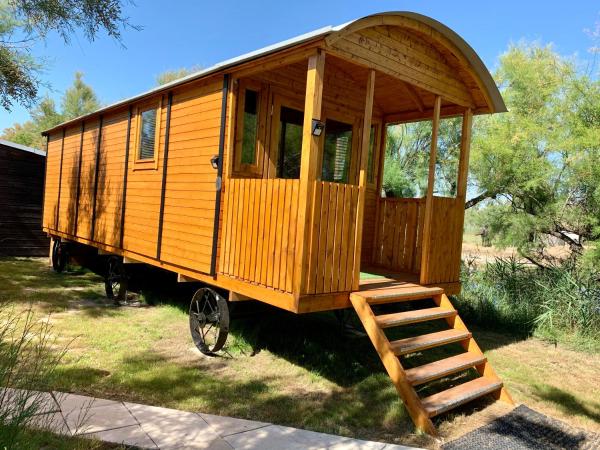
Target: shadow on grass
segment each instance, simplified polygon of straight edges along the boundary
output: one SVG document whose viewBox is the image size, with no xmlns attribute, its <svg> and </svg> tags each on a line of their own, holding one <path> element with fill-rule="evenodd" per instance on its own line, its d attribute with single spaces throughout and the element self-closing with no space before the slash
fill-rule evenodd
<svg viewBox="0 0 600 450">
<path fill-rule="evenodd" d="M 583 416 L 591 419 L 596 422 L 600 422 L 600 402 L 589 400 L 585 404 L 578 399 L 573 395 L 557 387 L 544 385 L 545 386 L 534 386 L 534 394 L 538 396 L 542 400 L 550 402 L 555 405 L 566 414 Z"/>
<path fill-rule="evenodd" d="M 288 373 L 261 376 L 257 374 L 227 373 L 221 370 L 227 360 L 215 358 L 200 358 L 197 365 L 184 365 L 173 357 L 151 350 L 131 354 L 120 361 L 118 372 L 108 375 L 94 369 L 60 368 L 60 379 L 73 381 L 71 388 L 85 391 L 88 385 L 96 394 L 117 399 L 249 419 L 368 439 L 392 440 L 401 439 L 404 443 L 415 430 L 395 390 L 385 374 L 373 374 L 346 388 L 322 391 L 307 384 L 306 388 L 281 389 L 287 382 Z"/>
</svg>

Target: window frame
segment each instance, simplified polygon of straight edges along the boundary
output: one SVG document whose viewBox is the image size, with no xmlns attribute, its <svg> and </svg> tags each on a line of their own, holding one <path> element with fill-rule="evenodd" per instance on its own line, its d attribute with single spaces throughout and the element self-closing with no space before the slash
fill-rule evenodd
<svg viewBox="0 0 600 450">
<path fill-rule="evenodd" d="M 280 115 L 282 107 L 293 109 L 300 111 L 304 114 L 304 103 L 299 99 L 297 100 L 289 96 L 274 92 L 272 96 L 272 101 L 270 102 L 272 106 L 271 123 L 270 159 L 269 173 L 269 177 L 274 178 L 279 178 L 279 172 L 278 174 L 280 151 L 281 127 Z"/>
<path fill-rule="evenodd" d="M 361 124 L 360 117 L 355 115 L 334 110 L 324 107 L 322 110 L 322 116 L 321 120 L 326 124 L 327 119 L 329 119 L 347 124 L 352 126 L 352 137 L 350 157 L 350 165 L 348 171 L 348 179 L 346 183 L 331 181 L 328 182 L 345 184 L 358 185 L 358 179 L 357 160 L 360 147 L 360 136 Z M 328 131 L 326 126 L 322 136 L 319 140 L 319 152 L 318 179 L 322 181 L 323 162 L 324 156 L 325 133 Z"/>
<path fill-rule="evenodd" d="M 235 131 L 234 150 L 234 162 L 233 173 L 236 175 L 246 176 L 261 175 L 265 149 L 265 135 L 267 114 L 268 96 L 268 91 L 262 83 L 252 80 L 244 79 L 238 81 L 236 105 Z M 255 153 L 254 163 L 242 163 L 242 150 L 243 138 L 245 98 L 246 90 L 256 91 L 258 95 L 257 118 L 257 125 Z"/>
<path fill-rule="evenodd" d="M 135 128 L 134 147 L 133 147 L 135 154 L 133 170 L 154 170 L 158 169 L 158 165 L 160 144 L 160 136 L 162 112 L 162 96 L 157 99 L 150 100 L 137 105 L 135 109 Z M 155 108 L 156 112 L 156 122 L 153 158 L 141 159 L 140 156 L 140 150 L 142 126 L 142 113 Z"/>
<path fill-rule="evenodd" d="M 368 153 L 367 156 L 367 171 L 366 184 L 368 187 L 372 187 L 376 188 L 378 183 L 379 167 L 379 159 L 382 153 L 381 143 L 382 131 L 383 125 L 381 119 L 372 118 L 371 127 L 374 127 L 374 133 L 373 156 L 373 180 L 370 182 L 368 174 L 369 169 L 368 164 Z"/>
</svg>

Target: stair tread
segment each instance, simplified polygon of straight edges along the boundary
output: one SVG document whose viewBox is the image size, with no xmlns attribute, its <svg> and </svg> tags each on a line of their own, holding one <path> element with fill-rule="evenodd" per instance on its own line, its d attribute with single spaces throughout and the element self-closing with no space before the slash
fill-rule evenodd
<svg viewBox="0 0 600 450">
<path fill-rule="evenodd" d="M 421 400 L 423 406 L 430 418 L 447 411 L 468 402 L 500 389 L 503 385 L 502 381 L 485 377 L 481 377 L 470 381 L 432 395 Z"/>
<path fill-rule="evenodd" d="M 376 316 L 376 320 L 380 327 L 385 328 L 406 324 L 414 323 L 448 317 L 456 315 L 458 311 L 440 307 L 431 307 L 433 308 L 428 308 L 395 313 Z"/>
<path fill-rule="evenodd" d="M 471 333 L 467 331 L 451 329 L 398 340 L 390 342 L 392 349 L 396 355 L 401 355 L 418 351 L 446 344 L 463 340 L 471 337 Z"/>
<path fill-rule="evenodd" d="M 487 360 L 485 356 L 479 354 L 467 352 L 412 368 L 405 370 L 407 380 L 413 385 L 417 385 L 449 375 L 483 363 Z"/>
<path fill-rule="evenodd" d="M 371 289 L 367 288 L 363 290 L 353 292 L 349 295 L 364 298 L 369 304 L 378 303 L 390 303 L 404 301 L 416 300 L 430 298 L 436 295 L 441 295 L 444 291 L 442 288 L 417 286 L 419 285 L 403 286 L 401 285 L 382 288 L 375 288 Z"/>
</svg>

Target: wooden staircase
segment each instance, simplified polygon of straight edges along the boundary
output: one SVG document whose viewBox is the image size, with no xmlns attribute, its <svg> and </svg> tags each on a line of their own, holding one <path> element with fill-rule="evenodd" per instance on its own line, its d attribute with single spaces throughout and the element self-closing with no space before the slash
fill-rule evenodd
<svg viewBox="0 0 600 450">
<path fill-rule="evenodd" d="M 350 300 L 417 428 L 432 435 L 438 435 L 431 418 L 488 394 L 493 394 L 495 398 L 513 404 L 513 400 L 459 316 L 443 289 L 426 287 L 411 283 L 386 283 L 379 287 L 376 283 L 364 289 L 350 294 Z M 465 352 L 412 368 L 404 368 L 401 360 L 402 356 L 458 342 Z M 394 327 L 403 327 L 412 324 L 442 319 L 446 321 L 448 329 L 396 340 L 390 341 L 383 330 Z M 419 396 L 415 387 L 465 371 L 474 368 L 478 373 L 478 377 L 453 387 L 423 398 Z M 373 312 L 372 305 L 395 304 L 402 302 L 410 302 L 414 305 L 431 298 L 436 306 L 378 315 Z"/>
</svg>

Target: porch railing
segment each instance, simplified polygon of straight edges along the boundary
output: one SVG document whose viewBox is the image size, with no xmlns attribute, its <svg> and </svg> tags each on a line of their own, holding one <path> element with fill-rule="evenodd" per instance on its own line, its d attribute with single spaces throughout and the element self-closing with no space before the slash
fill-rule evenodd
<svg viewBox="0 0 600 450">
<path fill-rule="evenodd" d="M 292 283 L 295 269 L 294 262 L 296 246 L 297 207 L 299 192 L 299 180 L 267 179 L 231 179 L 225 187 L 225 209 L 221 251 L 223 253 L 221 273 L 252 283 L 286 292 L 292 292 Z"/>
<path fill-rule="evenodd" d="M 425 199 L 421 198 L 416 199 L 408 198 L 379 198 L 379 215 L 375 227 L 375 241 L 372 261 L 374 265 L 393 271 L 413 273 L 419 273 L 421 261 L 422 238 L 425 206 Z"/>
<path fill-rule="evenodd" d="M 308 257 L 309 267 L 305 274 L 307 278 L 305 284 L 307 290 L 301 294 L 317 294 L 352 291 L 355 264 L 356 222 L 359 187 L 355 185 L 319 181 L 315 181 L 312 190 L 313 197 Z"/>
<path fill-rule="evenodd" d="M 460 271 L 464 215 L 464 202 L 457 198 L 439 197 L 433 196 L 430 237 L 430 242 L 428 254 L 423 256 L 428 258 L 427 272 L 421 275 L 421 283 L 429 284 L 458 282 L 460 278 Z"/>
</svg>

